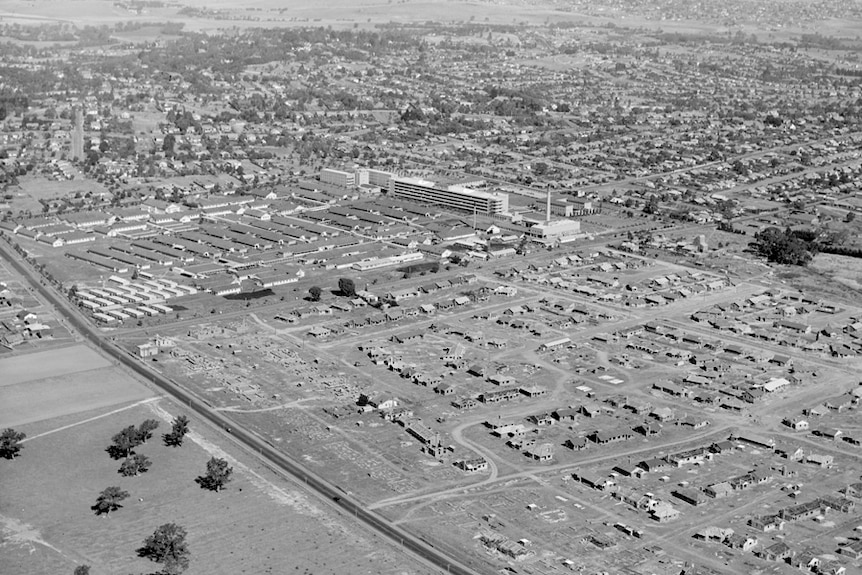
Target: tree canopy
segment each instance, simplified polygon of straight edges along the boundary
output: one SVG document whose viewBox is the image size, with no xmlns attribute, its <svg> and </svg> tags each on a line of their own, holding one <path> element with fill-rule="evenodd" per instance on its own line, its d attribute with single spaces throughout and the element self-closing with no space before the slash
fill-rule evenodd
<svg viewBox="0 0 862 575">
<path fill-rule="evenodd" d="M 129 493 L 116 486 L 112 486 L 104 489 L 98 497 L 96 503 L 92 508 L 98 515 L 107 515 L 112 511 L 114 511 L 122 507 L 121 502 L 129 497 Z"/>
<path fill-rule="evenodd" d="M 808 264 L 817 250 L 813 244 L 812 235 L 798 234 L 789 229 L 783 231 L 776 227 L 769 227 L 756 234 L 752 246 L 756 252 L 771 262 L 782 264 L 798 265 L 803 266 Z"/>
<path fill-rule="evenodd" d="M 141 443 L 146 443 L 146 441 L 152 437 L 154 431 L 158 428 L 159 424 L 158 420 L 152 419 L 147 419 L 139 425 L 137 430 L 138 438 Z"/>
<path fill-rule="evenodd" d="M 309 290 L 309 296 L 311 301 L 315 302 L 320 301 L 322 292 L 321 288 L 317 286 L 312 286 Z"/>
<path fill-rule="evenodd" d="M 128 426 L 112 437 L 113 444 L 106 449 L 113 458 L 118 459 L 129 456 L 133 453 L 135 448 L 145 442 L 153 436 L 153 432 L 158 428 L 159 422 L 154 419 L 146 419 L 137 428 L 132 425 Z"/>
<path fill-rule="evenodd" d="M 230 481 L 233 470 L 228 464 L 226 460 L 220 458 L 212 457 L 207 464 L 206 474 L 197 478 L 197 482 L 201 487 L 215 491 L 219 491 Z"/>
<path fill-rule="evenodd" d="M 119 432 L 112 437 L 112 445 L 108 447 L 108 452 L 116 459 L 123 457 L 127 457 L 133 453 L 135 447 L 141 444 L 140 434 L 134 425 L 130 425 Z"/>
<path fill-rule="evenodd" d="M 353 280 L 349 278 L 340 278 L 338 281 L 338 286 L 341 294 L 346 297 L 353 297 L 356 295 L 356 291 L 355 284 Z"/>
<path fill-rule="evenodd" d="M 12 459 L 17 456 L 21 449 L 20 442 L 24 440 L 26 436 L 23 432 L 18 432 L 11 428 L 5 428 L 0 435 L 0 457 L 8 459 Z"/>
<path fill-rule="evenodd" d="M 172 423 L 172 429 L 170 433 L 164 435 L 164 441 L 166 445 L 178 447 L 182 445 L 185 436 L 188 432 L 189 421 L 188 417 L 184 415 L 181 415 L 176 417 Z"/>
<path fill-rule="evenodd" d="M 163 565 L 163 573 L 170 575 L 178 575 L 188 568 L 190 560 L 190 554 L 186 541 L 187 531 L 174 523 L 166 523 L 157 528 L 151 536 L 147 537 L 142 548 L 138 549 L 138 555 L 149 559 Z"/>
<path fill-rule="evenodd" d="M 126 458 L 119 469 L 119 473 L 124 476 L 136 476 L 147 471 L 151 465 L 150 459 L 146 456 L 141 454 L 132 454 L 130 457 Z"/>
<path fill-rule="evenodd" d="M 660 211 L 660 200 L 658 196 L 654 194 L 651 194 L 648 199 L 643 209 L 644 213 L 649 214 L 658 214 Z"/>
</svg>

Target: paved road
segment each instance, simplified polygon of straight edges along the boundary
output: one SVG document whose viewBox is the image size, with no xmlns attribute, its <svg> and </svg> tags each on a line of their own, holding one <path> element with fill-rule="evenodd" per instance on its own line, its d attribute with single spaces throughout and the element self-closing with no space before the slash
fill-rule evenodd
<svg viewBox="0 0 862 575">
<path fill-rule="evenodd" d="M 434 544 L 412 535 L 359 504 L 342 489 L 326 481 L 277 449 L 261 437 L 240 427 L 220 412 L 205 403 L 191 393 L 129 355 L 126 351 L 103 339 L 101 334 L 80 317 L 68 302 L 51 288 L 27 265 L 18 260 L 8 244 L 0 243 L 0 256 L 11 264 L 48 302 L 54 306 L 70 325 L 103 351 L 157 386 L 209 422 L 231 434 L 235 440 L 256 453 L 275 469 L 292 476 L 378 533 L 418 557 L 445 572 L 467 575 L 475 575 L 479 573 L 434 547 Z"/>
</svg>

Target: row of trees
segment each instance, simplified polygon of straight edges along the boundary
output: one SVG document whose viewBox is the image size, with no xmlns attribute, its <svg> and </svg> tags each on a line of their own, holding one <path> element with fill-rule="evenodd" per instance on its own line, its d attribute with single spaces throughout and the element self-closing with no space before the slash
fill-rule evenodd
<svg viewBox="0 0 862 575">
<path fill-rule="evenodd" d="M 144 443 L 153 436 L 153 432 L 158 428 L 159 424 L 157 420 L 149 419 L 143 422 L 137 427 L 129 426 L 112 437 L 112 444 L 106 449 L 112 457 L 118 458 L 123 456 L 127 457 L 133 453 L 134 448 Z M 165 445 L 176 447 L 181 446 L 184 438 L 188 431 L 189 420 L 185 415 L 179 415 L 172 423 L 172 431 L 162 436 Z"/>
</svg>

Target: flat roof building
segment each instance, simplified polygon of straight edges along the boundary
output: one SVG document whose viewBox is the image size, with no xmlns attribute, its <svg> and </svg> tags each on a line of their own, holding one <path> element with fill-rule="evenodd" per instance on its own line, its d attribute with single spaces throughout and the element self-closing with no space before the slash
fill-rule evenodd
<svg viewBox="0 0 862 575">
<path fill-rule="evenodd" d="M 538 223 L 529 228 L 528 233 L 530 236 L 545 240 L 561 239 L 578 235 L 580 232 L 580 221 L 561 219 L 563 220 L 555 220 L 548 222 Z"/>
<path fill-rule="evenodd" d="M 599 208 L 588 198 L 552 198 L 550 204 L 550 211 L 553 215 L 566 218 L 578 215 L 586 215 L 596 213 Z M 533 205 L 533 209 L 537 210 L 545 210 L 546 204 L 542 202 L 538 202 Z"/>
<path fill-rule="evenodd" d="M 438 186 L 435 182 L 413 178 L 395 177 L 390 180 L 389 193 L 392 197 L 409 200 L 424 204 L 432 204 L 454 211 L 484 214 L 501 214 L 509 212 L 508 194 L 497 192 L 487 192 L 474 190 L 458 185 L 454 185 L 446 187 Z"/>
<path fill-rule="evenodd" d="M 350 172 L 327 168 L 323 168 L 319 174 L 321 182 L 327 183 L 343 187 L 352 187 L 356 185 L 356 180 L 354 172 Z"/>
</svg>

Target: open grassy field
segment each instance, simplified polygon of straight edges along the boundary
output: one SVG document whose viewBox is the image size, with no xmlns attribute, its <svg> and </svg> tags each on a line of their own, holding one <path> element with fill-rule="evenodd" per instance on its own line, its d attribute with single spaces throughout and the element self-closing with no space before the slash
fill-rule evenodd
<svg viewBox="0 0 862 575">
<path fill-rule="evenodd" d="M 862 291 L 862 259 L 830 254 L 818 254 L 809 266 L 811 271 L 817 274 L 821 279 L 824 277 L 839 285 L 834 287 L 839 289 L 844 288 L 847 292 L 848 297 L 858 296 Z"/>
<path fill-rule="evenodd" d="M 135 555 L 147 535 L 164 522 L 176 522 L 187 530 L 192 563 L 186 574 L 235 573 L 263 574 L 268 573 L 328 574 L 349 573 L 420 573 L 431 572 L 394 548 L 363 531 L 262 466 L 228 442 L 224 448 L 215 445 L 225 439 L 192 417 L 192 431 L 182 448 L 164 447 L 158 436 L 179 411 L 175 406 L 150 403 L 101 416 L 99 411 L 80 414 L 84 424 L 45 434 L 44 422 L 19 428 L 35 436 L 26 442 L 20 458 L 0 462 L 0 573 L 22 575 L 72 572 L 76 564 L 89 563 L 92 575 L 153 572 L 157 566 Z M 149 417 L 163 422 L 155 438 L 136 450 L 152 459 L 152 469 L 142 476 L 128 478 L 117 475 L 118 464 L 104 450 L 113 434 L 125 426 L 139 423 Z M 226 458 L 235 469 L 233 481 L 220 493 L 202 490 L 195 482 L 211 456 Z M 96 517 L 90 508 L 101 490 L 114 484 L 131 493 L 123 508 L 105 517 Z"/>
<path fill-rule="evenodd" d="M 848 305 L 857 305 L 862 294 L 862 259 L 823 253 L 816 255 L 807 267 L 789 266 L 781 266 L 776 268 L 776 277 L 789 286 L 812 294 L 821 299 Z"/>
<path fill-rule="evenodd" d="M 21 211 L 29 210 L 35 214 L 42 214 L 42 205 L 38 200 L 66 197 L 70 197 L 79 192 L 83 195 L 87 193 L 103 193 L 107 191 L 104 186 L 92 179 L 80 177 L 74 180 L 57 180 L 41 175 L 29 175 L 20 178 L 18 188 L 13 190 L 15 197 L 12 201 L 13 209 Z"/>
<path fill-rule="evenodd" d="M 22 383 L 0 387 L 0 427 L 18 426 L 22 424 L 102 408 L 106 408 L 151 397 L 153 393 L 146 387 L 118 369 L 109 367 L 29 381 Z"/>
<path fill-rule="evenodd" d="M 17 427 L 24 424 L 115 406 L 152 397 L 152 391 L 116 367 L 92 349 L 82 345 L 68 347 L 3 358 L 0 362 L 0 427 Z"/>
<path fill-rule="evenodd" d="M 75 284 L 86 282 L 97 283 L 113 274 L 109 270 L 85 263 L 66 256 L 67 253 L 80 254 L 86 253 L 88 248 L 97 247 L 105 247 L 110 244 L 105 240 L 67 247 L 55 248 L 31 239 L 16 236 L 14 240 L 32 257 L 39 260 L 41 264 L 46 266 L 51 275 L 66 286 L 70 287 Z"/>
<path fill-rule="evenodd" d="M 0 360 L 0 373 L 4 374 L 0 382 L 0 387 L 12 385 L 24 382 L 70 374 L 111 366 L 110 362 L 95 351 L 83 345 L 78 345 L 59 350 L 31 354 Z"/>
</svg>

